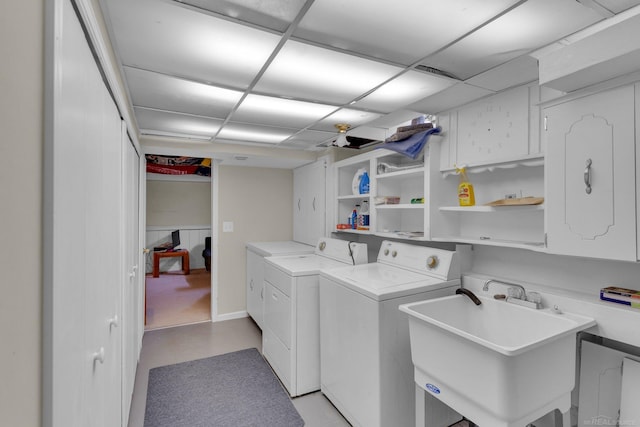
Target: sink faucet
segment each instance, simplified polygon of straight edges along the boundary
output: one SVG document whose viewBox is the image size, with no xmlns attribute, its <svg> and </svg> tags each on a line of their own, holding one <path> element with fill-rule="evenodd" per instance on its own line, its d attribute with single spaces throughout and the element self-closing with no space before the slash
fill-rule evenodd
<svg viewBox="0 0 640 427">
<path fill-rule="evenodd" d="M 514 288 L 519 290 L 519 296 L 511 296 L 507 297 L 506 301 L 509 302 L 528 307 L 538 309 L 542 308 L 541 299 L 540 295 L 534 291 L 527 295 L 525 288 L 519 284 L 491 279 L 485 281 L 483 288 L 482 287 L 483 291 L 488 291 L 489 285 L 491 283 L 497 283 L 506 285 L 511 287 L 510 289 Z"/>
<path fill-rule="evenodd" d="M 520 299 L 527 300 L 526 290 L 525 289 L 522 285 L 503 281 L 499 281 L 494 279 L 489 279 L 487 280 L 486 280 L 483 287 L 483 291 L 488 291 L 489 285 L 491 283 L 497 283 L 506 285 L 519 289 L 520 293 L 520 297 L 517 297 Z"/>
<path fill-rule="evenodd" d="M 481 305 L 481 302 L 474 293 L 467 289 L 461 287 L 457 289 L 455 293 L 458 294 L 463 294 L 467 296 L 473 301 L 475 305 Z"/>
</svg>

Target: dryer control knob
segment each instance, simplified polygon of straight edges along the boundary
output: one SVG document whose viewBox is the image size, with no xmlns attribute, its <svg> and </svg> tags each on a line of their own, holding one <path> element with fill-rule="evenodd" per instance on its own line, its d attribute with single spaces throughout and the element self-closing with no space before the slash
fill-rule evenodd
<svg viewBox="0 0 640 427">
<path fill-rule="evenodd" d="M 394 250 L 392 253 L 392 257 L 394 257 L 394 259 L 397 255 L 397 251 Z"/>
<path fill-rule="evenodd" d="M 437 256 L 429 256 L 427 259 L 427 265 L 429 269 L 433 269 L 434 268 L 438 265 L 438 261 L 439 261 Z"/>
<path fill-rule="evenodd" d="M 326 242 L 324 241 L 322 241 L 319 243 L 319 247 L 320 251 L 323 251 L 326 247 Z"/>
<path fill-rule="evenodd" d="M 384 255 L 387 256 L 389 253 L 389 249 L 385 249 L 384 251 Z"/>
</svg>

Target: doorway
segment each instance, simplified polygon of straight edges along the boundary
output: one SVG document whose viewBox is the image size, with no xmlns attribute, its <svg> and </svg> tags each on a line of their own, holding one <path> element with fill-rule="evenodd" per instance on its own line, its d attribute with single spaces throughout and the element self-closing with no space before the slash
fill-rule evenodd
<svg viewBox="0 0 640 427">
<path fill-rule="evenodd" d="M 147 155 L 145 246 L 149 249 L 145 259 L 145 331 L 201 322 L 211 321 L 211 273 L 210 262 L 205 259 L 207 242 L 211 251 L 212 186 L 211 159 L 181 156 Z"/>
</svg>

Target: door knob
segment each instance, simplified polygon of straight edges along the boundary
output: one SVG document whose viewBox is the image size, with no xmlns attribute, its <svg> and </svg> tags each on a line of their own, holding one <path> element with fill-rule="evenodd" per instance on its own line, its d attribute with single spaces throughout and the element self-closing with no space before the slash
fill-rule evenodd
<svg viewBox="0 0 640 427">
<path fill-rule="evenodd" d="M 105 355 L 105 351 L 104 347 L 100 347 L 99 351 L 92 354 L 94 355 L 92 355 L 94 366 L 96 362 L 100 362 L 102 364 L 104 363 Z"/>
</svg>

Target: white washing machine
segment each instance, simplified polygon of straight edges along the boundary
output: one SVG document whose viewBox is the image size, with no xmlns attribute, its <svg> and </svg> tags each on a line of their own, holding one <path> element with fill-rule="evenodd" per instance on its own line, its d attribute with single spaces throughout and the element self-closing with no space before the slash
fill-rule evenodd
<svg viewBox="0 0 640 427">
<path fill-rule="evenodd" d="M 264 276 L 265 280 L 263 331 L 263 354 L 291 396 L 296 396 L 315 391 L 320 390 L 319 290 L 319 274 L 321 270 L 367 263 L 367 245 L 330 238 L 321 238 L 316 245 L 314 254 L 269 257 L 265 258 Z"/>
<path fill-rule="evenodd" d="M 321 390 L 353 426 L 372 427 L 415 427 L 415 387 L 407 315 L 399 311 L 398 306 L 410 302 L 452 295 L 460 285 L 460 256 L 457 252 L 393 242 L 383 241 L 376 263 L 338 268 L 320 272 Z"/>
<path fill-rule="evenodd" d="M 246 244 L 246 298 L 247 312 L 254 320 L 261 330 L 263 327 L 263 310 L 264 288 L 264 258 L 270 256 L 278 256 L 302 254 L 313 254 L 316 247 L 293 241 L 273 241 L 271 242 L 250 242 Z"/>
</svg>

